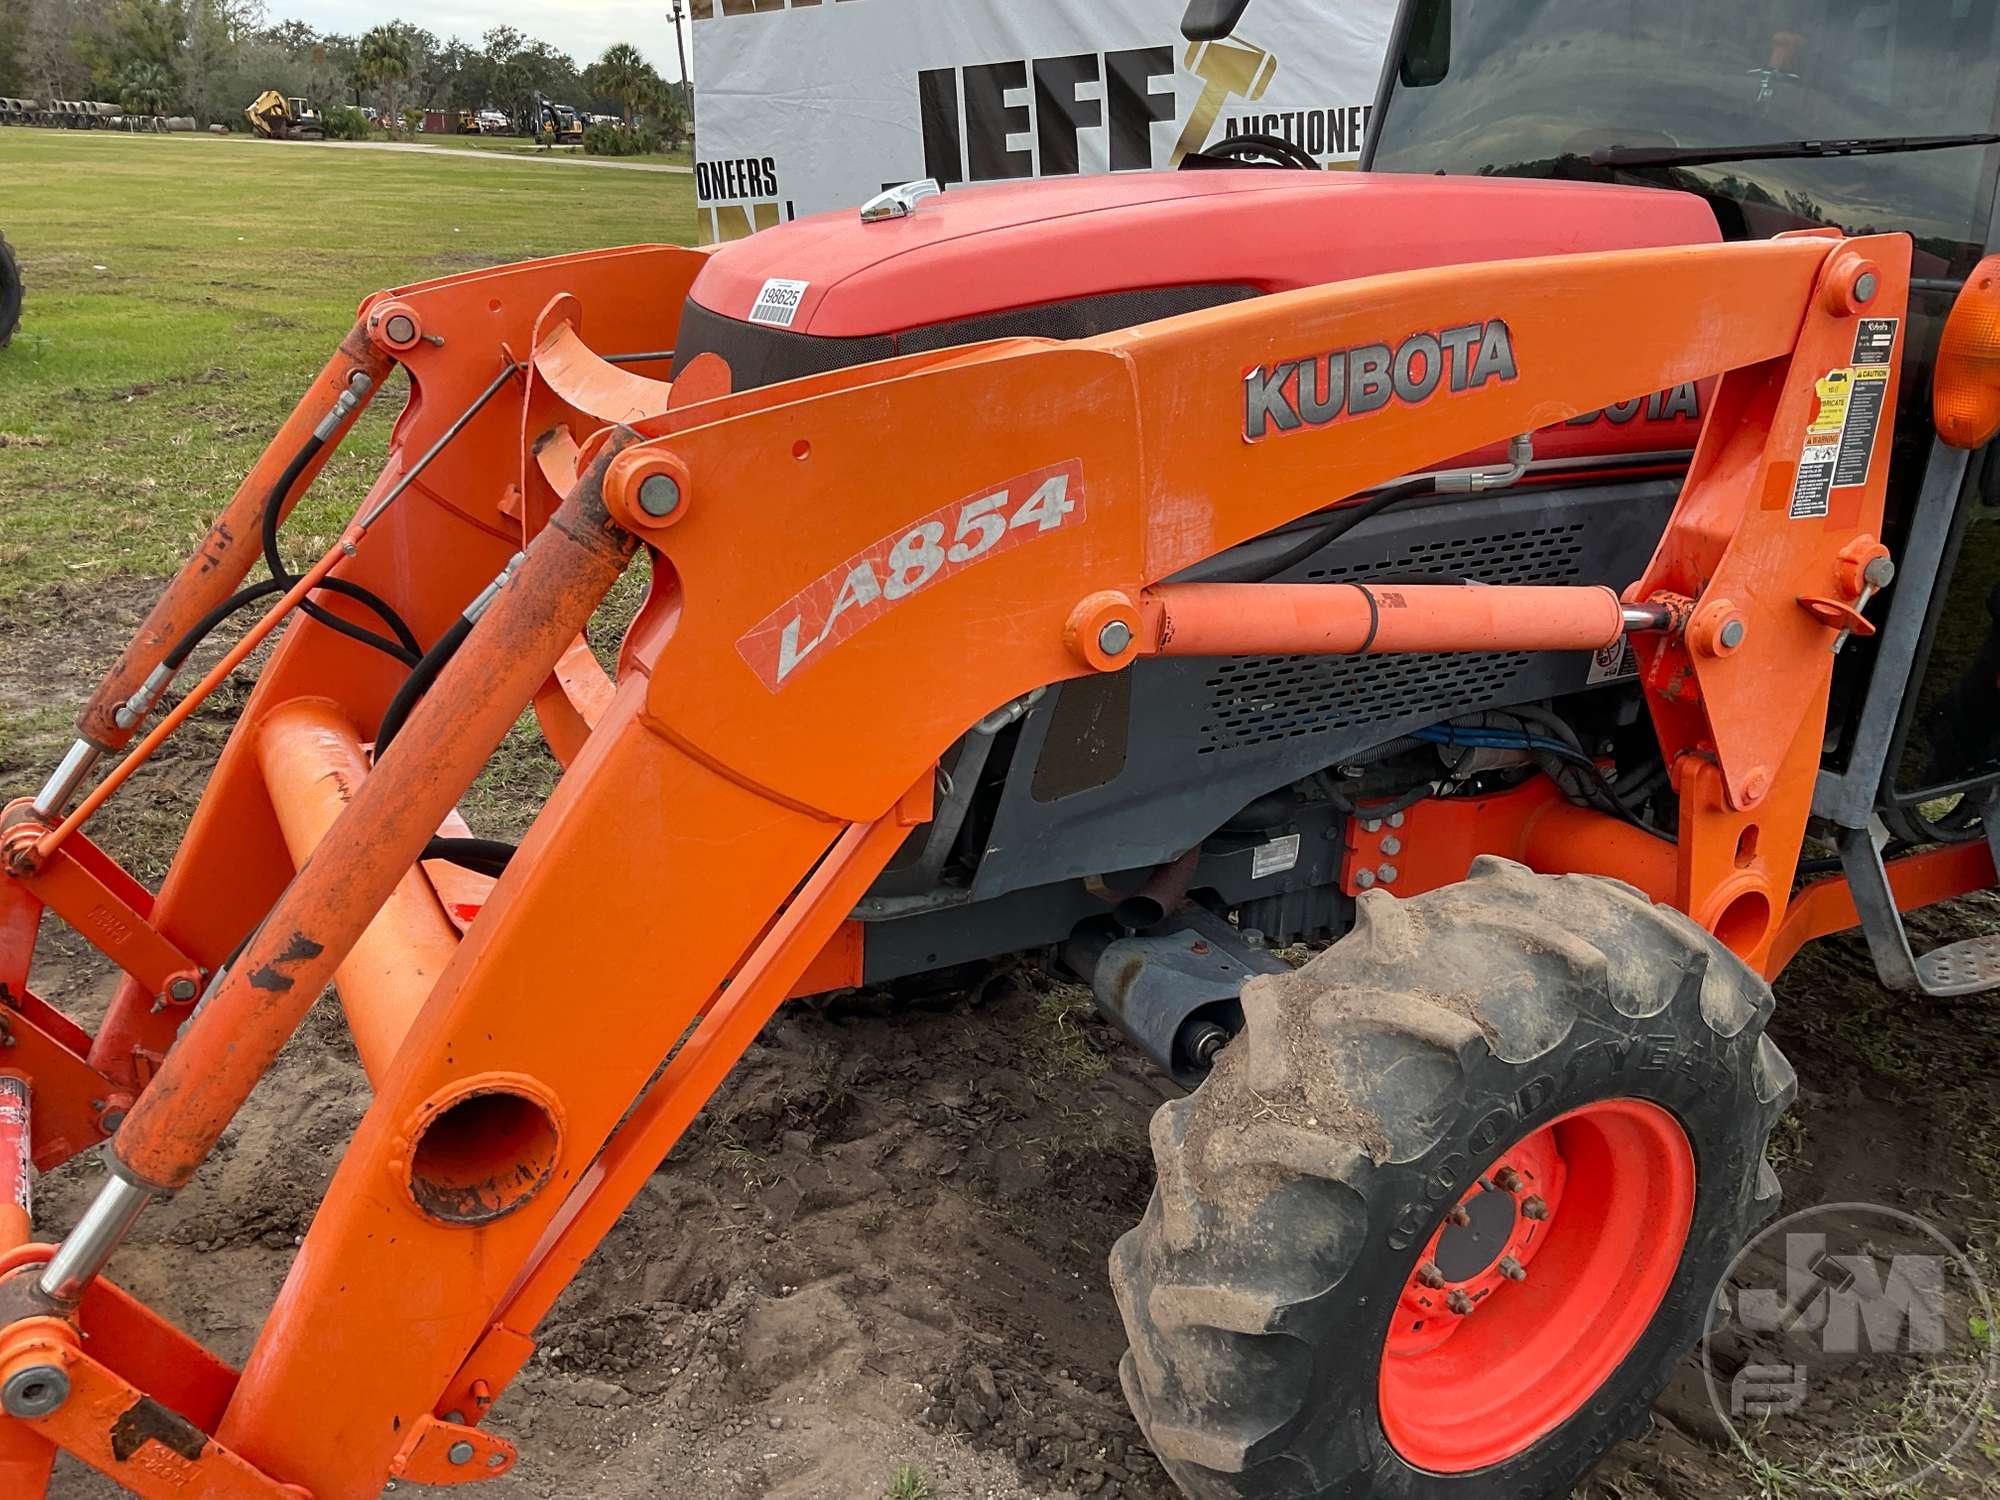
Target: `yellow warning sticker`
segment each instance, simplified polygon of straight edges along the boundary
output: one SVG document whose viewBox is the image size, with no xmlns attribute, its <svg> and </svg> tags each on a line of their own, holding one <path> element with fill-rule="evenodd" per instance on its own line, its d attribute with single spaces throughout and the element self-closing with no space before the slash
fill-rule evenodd
<svg viewBox="0 0 2000 1500">
<path fill-rule="evenodd" d="M 1845 426 L 1855 373 L 1853 367 L 1841 367 L 1830 371 L 1816 382 L 1815 391 L 1818 401 L 1818 412 L 1808 428 L 1809 437 L 1838 438 Z"/>
</svg>

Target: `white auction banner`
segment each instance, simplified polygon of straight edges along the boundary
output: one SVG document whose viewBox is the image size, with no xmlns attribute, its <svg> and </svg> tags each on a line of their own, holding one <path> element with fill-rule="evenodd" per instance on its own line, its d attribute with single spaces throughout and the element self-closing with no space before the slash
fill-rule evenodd
<svg viewBox="0 0 2000 1500">
<path fill-rule="evenodd" d="M 1186 0 L 693 0 L 697 122 L 697 188 L 701 243 L 730 240 L 802 215 L 859 204 L 889 186 L 931 177 L 945 186 L 1084 173 L 1165 169 L 1224 137 L 1253 133 L 1284 137 L 1329 167 L 1352 163 L 1360 152 L 1395 9 L 1394 0 L 1253 0 L 1234 37 L 1190 45 L 1179 34 Z"/>
</svg>

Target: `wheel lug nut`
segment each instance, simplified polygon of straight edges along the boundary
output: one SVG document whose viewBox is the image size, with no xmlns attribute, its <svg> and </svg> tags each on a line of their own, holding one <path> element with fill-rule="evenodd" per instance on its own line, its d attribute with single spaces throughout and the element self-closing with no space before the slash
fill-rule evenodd
<svg viewBox="0 0 2000 1500">
<path fill-rule="evenodd" d="M 1549 1211 L 1546 1201 L 1537 1195 L 1525 1199 L 1521 1206 L 1522 1215 L 1530 1220 L 1541 1221 L 1548 1219 Z"/>
<path fill-rule="evenodd" d="M 1522 1185 L 1522 1180 L 1517 1172 L 1510 1167 L 1503 1167 L 1495 1176 L 1493 1180 L 1500 1189 L 1510 1194 L 1518 1192 Z"/>
<path fill-rule="evenodd" d="M 1461 1204 L 1454 1207 L 1448 1215 L 1449 1222 L 1458 1227 L 1469 1227 L 1472 1221 L 1469 1211 Z"/>
<path fill-rule="evenodd" d="M 1503 1276 L 1512 1281 L 1519 1282 L 1525 1281 L 1527 1274 L 1525 1269 L 1513 1256 L 1505 1256 L 1498 1262 L 1498 1269 Z"/>
<path fill-rule="evenodd" d="M 1434 1262 L 1424 1261 L 1417 1269 L 1417 1279 L 1422 1286 L 1432 1290 L 1441 1289 L 1445 1284 L 1445 1278 L 1439 1267 Z"/>
<path fill-rule="evenodd" d="M 1463 1290 L 1454 1290 L 1447 1296 L 1446 1305 L 1449 1311 L 1455 1315 L 1462 1316 L 1469 1315 L 1473 1309 L 1472 1299 Z"/>
</svg>

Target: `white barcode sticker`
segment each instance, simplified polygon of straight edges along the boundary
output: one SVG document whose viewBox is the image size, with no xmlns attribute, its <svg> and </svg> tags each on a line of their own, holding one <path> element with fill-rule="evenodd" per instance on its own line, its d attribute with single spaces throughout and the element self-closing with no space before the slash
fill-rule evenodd
<svg viewBox="0 0 2000 1500">
<path fill-rule="evenodd" d="M 787 328 L 792 326 L 798 314 L 804 294 L 810 285 L 807 281 L 773 278 L 764 283 L 749 315 L 749 322 Z"/>
</svg>

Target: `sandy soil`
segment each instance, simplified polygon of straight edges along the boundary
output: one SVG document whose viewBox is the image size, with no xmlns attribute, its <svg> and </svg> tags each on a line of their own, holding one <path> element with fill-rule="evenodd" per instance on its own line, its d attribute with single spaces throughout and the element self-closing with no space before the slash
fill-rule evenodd
<svg viewBox="0 0 2000 1500">
<path fill-rule="evenodd" d="M 541 1348 L 492 1420 L 523 1449 L 519 1470 L 489 1487 L 496 1495 L 787 1497 L 1168 1497 L 1172 1492 L 1124 1409 L 1115 1374 L 1124 1342 L 1105 1277 L 1108 1247 L 1142 1213 L 1152 1181 L 1145 1125 L 1171 1087 L 1088 1011 L 1086 996 L 1024 961 L 966 989 L 923 995 L 870 993 L 790 1007 L 768 1030 L 541 1329 Z M 1994 1267 L 2000 1176 L 2000 1012 L 1990 1002 L 1941 1007 L 1885 994 L 1858 944 L 1845 939 L 1810 950 L 1787 977 L 1773 1033 L 1800 1069 L 1803 1092 L 1777 1144 L 1788 1205 L 1862 1197 L 1922 1214 Z M 337 1007 L 323 1001 L 190 1191 L 149 1216 L 114 1264 L 116 1277 L 233 1360 L 244 1356 L 368 1094 Z M 1 783 L 13 787 L 40 774 L 48 725 L 22 719 L 51 681 L 80 697 L 147 589 L 50 598 L 0 650 Z M 1797 1493 L 1729 1448 L 1691 1365 L 1659 1405 L 1651 1435 L 1620 1447 L 1578 1493 L 1595 1500 L 1711 1500 L 1717 1496 Z M 223 722 L 205 713 L 185 758 L 165 762 L 104 825 L 105 838 L 151 878 L 202 778 L 200 739 Z M 50 999 L 90 1016 L 111 982 L 65 934 L 46 938 L 39 984 Z M 1977 1445 L 1927 1494 L 1968 1497 L 2000 1489 L 2000 1426 L 1990 1414 Z M 74 1221 L 99 1172 L 80 1160 L 42 1182 L 41 1223 L 52 1234 Z M 1924 920 L 1932 934 L 2000 928 L 2000 905 L 1987 896 Z M 66 1500 L 112 1493 L 94 1475 L 65 1467 L 54 1492 Z M 1829 1433 L 1859 1421 L 1879 1393 L 1857 1388 L 1827 1418 Z"/>
</svg>

